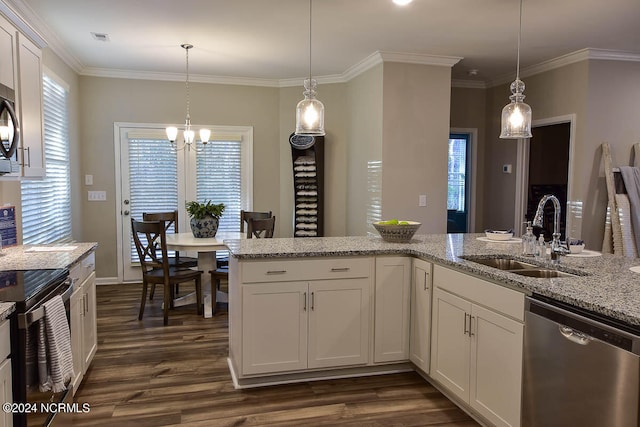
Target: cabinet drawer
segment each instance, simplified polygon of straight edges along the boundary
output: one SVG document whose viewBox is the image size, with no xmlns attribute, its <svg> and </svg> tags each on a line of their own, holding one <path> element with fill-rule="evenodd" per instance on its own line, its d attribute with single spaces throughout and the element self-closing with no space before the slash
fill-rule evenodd
<svg viewBox="0 0 640 427">
<path fill-rule="evenodd" d="M 372 258 L 364 257 L 345 257 L 343 258 L 284 259 L 280 261 L 275 260 L 261 261 L 243 261 L 241 267 L 242 283 L 265 282 L 301 281 L 351 278 L 363 278 L 371 276 Z"/>
<path fill-rule="evenodd" d="M 74 285 L 79 286 L 95 269 L 95 252 L 91 252 L 74 265 L 70 270 L 69 274 L 71 278 L 74 282 Z"/>
<path fill-rule="evenodd" d="M 6 359 L 10 354 L 10 324 L 8 320 L 4 320 L 0 325 L 0 361 Z"/>
<path fill-rule="evenodd" d="M 525 294 L 481 279 L 476 277 L 455 271 L 438 265 L 434 265 L 433 281 L 435 286 L 467 299 L 473 302 L 484 306 L 520 321 L 524 321 L 524 306 Z"/>
</svg>

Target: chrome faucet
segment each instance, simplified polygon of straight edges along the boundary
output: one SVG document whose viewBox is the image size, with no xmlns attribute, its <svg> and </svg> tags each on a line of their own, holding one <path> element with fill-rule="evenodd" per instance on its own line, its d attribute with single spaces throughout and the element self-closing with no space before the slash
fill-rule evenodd
<svg viewBox="0 0 640 427">
<path fill-rule="evenodd" d="M 568 247 L 563 246 L 560 240 L 560 224 L 561 206 L 557 197 L 553 195 L 544 195 L 538 205 L 533 221 L 533 225 L 539 227 L 543 226 L 544 207 L 549 200 L 551 200 L 554 206 L 554 222 L 551 247 L 551 258 L 553 263 L 560 263 L 560 255 L 565 255 L 570 252 Z"/>
</svg>

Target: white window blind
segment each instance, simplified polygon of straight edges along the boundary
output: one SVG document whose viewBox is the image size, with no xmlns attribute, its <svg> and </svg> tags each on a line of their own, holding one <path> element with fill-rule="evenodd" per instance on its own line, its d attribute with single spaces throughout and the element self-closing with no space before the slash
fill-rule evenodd
<svg viewBox="0 0 640 427">
<path fill-rule="evenodd" d="M 46 176 L 43 180 L 35 181 L 22 180 L 21 184 L 23 244 L 34 244 L 67 242 L 72 240 L 70 183 L 70 174 L 67 89 L 48 76 L 44 74 L 43 79 L 45 154 L 46 170 Z"/>
<path fill-rule="evenodd" d="M 240 211 L 242 207 L 242 144 L 241 140 L 229 141 L 216 140 L 207 144 L 206 148 L 197 152 L 196 173 L 196 195 L 199 202 L 210 200 L 215 204 L 224 203 L 225 210 L 220 220 L 219 231 L 240 231 Z M 198 148 L 202 148 L 200 143 Z"/>
</svg>

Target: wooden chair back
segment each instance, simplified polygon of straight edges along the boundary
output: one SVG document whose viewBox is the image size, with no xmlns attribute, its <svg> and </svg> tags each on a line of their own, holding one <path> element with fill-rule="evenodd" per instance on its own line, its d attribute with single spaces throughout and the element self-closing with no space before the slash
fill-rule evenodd
<svg viewBox="0 0 640 427">
<path fill-rule="evenodd" d="M 272 211 L 264 212 L 252 211 L 248 211 L 240 210 L 240 232 L 245 232 L 245 223 L 249 224 L 248 223 L 250 219 L 266 219 L 272 217 Z"/>
<path fill-rule="evenodd" d="M 168 274 L 168 261 L 165 227 L 163 221 L 137 221 L 131 217 L 131 222 L 133 237 L 142 268 L 144 276 L 150 271 L 156 269 L 161 269 L 165 270 L 165 274 Z"/>
<path fill-rule="evenodd" d="M 248 222 L 248 229 L 247 238 L 272 238 L 274 233 L 275 225 L 275 216 L 271 216 L 271 217 L 263 219 L 250 219 Z"/>
<path fill-rule="evenodd" d="M 173 232 L 178 233 L 178 210 L 166 212 L 152 212 L 154 213 L 143 212 L 142 217 L 143 221 L 159 221 L 163 222 L 166 234 L 173 224 Z"/>
</svg>

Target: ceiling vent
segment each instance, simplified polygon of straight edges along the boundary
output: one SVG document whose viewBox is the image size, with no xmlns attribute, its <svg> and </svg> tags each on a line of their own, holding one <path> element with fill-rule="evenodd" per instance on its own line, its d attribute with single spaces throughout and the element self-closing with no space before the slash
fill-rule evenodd
<svg viewBox="0 0 640 427">
<path fill-rule="evenodd" d="M 105 33 L 101 33 L 91 32 L 92 37 L 96 40 L 98 41 L 107 42 L 110 40 L 109 37 L 109 35 Z"/>
</svg>

